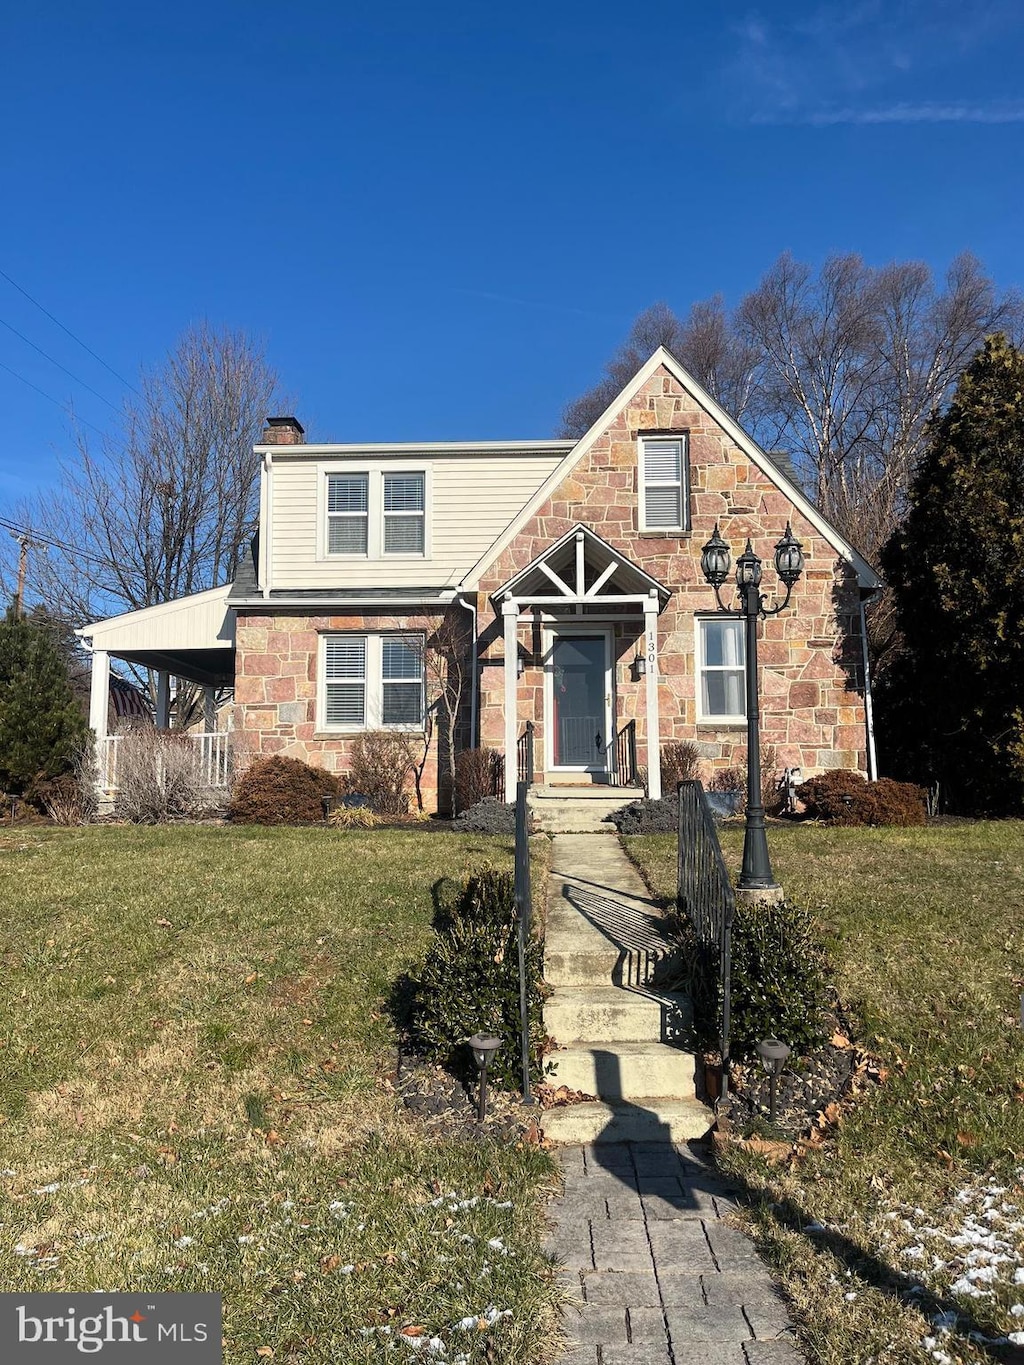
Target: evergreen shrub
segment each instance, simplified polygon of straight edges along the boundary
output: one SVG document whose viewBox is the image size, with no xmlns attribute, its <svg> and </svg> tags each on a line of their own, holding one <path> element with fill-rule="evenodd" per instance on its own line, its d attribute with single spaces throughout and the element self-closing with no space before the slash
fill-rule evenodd
<svg viewBox="0 0 1024 1365">
<path fill-rule="evenodd" d="M 813 778 L 797 787 L 797 796 L 803 802 L 806 816 L 845 826 L 916 826 L 926 824 L 926 794 L 923 788 L 911 783 L 904 783 L 885 778 L 870 783 L 856 770 L 831 770 Z"/>
<path fill-rule="evenodd" d="M 338 797 L 340 790 L 339 780 L 332 774 L 292 758 L 274 756 L 255 760 L 248 766 L 235 786 L 229 810 L 230 818 L 239 824 L 299 825 L 323 822 L 323 796 Z"/>
<path fill-rule="evenodd" d="M 828 999 L 829 961 L 817 927 L 810 913 L 787 900 L 777 903 L 763 902 L 737 906 L 732 935 L 731 978 L 731 1054 L 738 1059 L 754 1057 L 757 1042 L 772 1035 L 781 1038 L 799 1055 L 819 1045 L 825 1038 L 824 1020 Z M 712 1051 L 719 1046 L 720 1006 L 719 954 L 698 943 L 689 919 L 680 915 L 676 921 L 677 942 L 686 965 L 680 984 L 693 1000 L 695 1034 L 700 1045 Z"/>
<path fill-rule="evenodd" d="M 419 975 L 412 981 L 411 1040 L 427 1057 L 471 1083 L 478 1074 L 466 1040 L 476 1032 L 493 1033 L 504 1040 L 489 1069 L 489 1079 L 507 1090 L 521 1089 L 520 1006 L 517 922 L 514 901 L 514 878 L 508 873 L 489 871 L 476 874 L 440 907 L 435 923 L 436 934 Z M 526 951 L 531 1079 L 541 1080 L 546 1033 L 543 1026 L 542 943 L 531 934 Z"/>
</svg>

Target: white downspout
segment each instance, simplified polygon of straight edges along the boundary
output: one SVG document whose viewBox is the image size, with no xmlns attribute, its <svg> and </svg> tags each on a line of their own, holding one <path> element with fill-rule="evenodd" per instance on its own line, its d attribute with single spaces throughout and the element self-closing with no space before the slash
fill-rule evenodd
<svg viewBox="0 0 1024 1365">
<path fill-rule="evenodd" d="M 476 749 L 478 744 L 478 687 L 479 671 L 478 650 L 478 609 L 476 603 L 457 595 L 453 600 L 458 605 L 470 612 L 472 621 L 471 666 L 471 707 L 470 748 Z"/>
<path fill-rule="evenodd" d="M 878 776 L 873 721 L 873 711 L 870 668 L 865 606 L 866 600 L 861 600 L 859 608 L 861 630 L 864 685 L 865 719 L 866 728 L 868 777 L 870 781 L 876 781 Z M 867 600 L 872 600 L 876 594 Z"/>
</svg>

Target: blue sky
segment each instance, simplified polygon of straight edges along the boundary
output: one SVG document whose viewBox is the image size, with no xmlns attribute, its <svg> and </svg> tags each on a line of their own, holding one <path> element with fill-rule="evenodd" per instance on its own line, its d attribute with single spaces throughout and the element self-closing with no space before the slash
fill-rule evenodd
<svg viewBox="0 0 1024 1365">
<path fill-rule="evenodd" d="M 941 269 L 958 250 L 973 249 L 1003 288 L 1024 285 L 1021 245 L 1024 216 L 1024 11 L 1017 0 L 951 4 L 945 0 L 608 4 L 322 3 L 221 0 L 155 5 L 20 0 L 5 10 L 4 183 L 0 267 L 127 379 L 158 360 L 184 328 L 201 318 L 261 334 L 311 438 L 344 441 L 548 436 L 566 402 L 593 382 L 639 310 L 660 298 L 679 310 L 716 291 L 735 301 L 785 248 L 815 262 L 833 250 L 857 250 L 872 262 L 918 257 Z M 24 379 L 102 429 L 114 419 L 124 386 L 1 278 L 0 368 L 0 387 L 6 436 L 0 453 L 0 508 L 55 478 L 57 456 L 70 446 L 67 417 Z M 10 330 L 12 326 L 74 374 L 74 381 Z"/>
</svg>

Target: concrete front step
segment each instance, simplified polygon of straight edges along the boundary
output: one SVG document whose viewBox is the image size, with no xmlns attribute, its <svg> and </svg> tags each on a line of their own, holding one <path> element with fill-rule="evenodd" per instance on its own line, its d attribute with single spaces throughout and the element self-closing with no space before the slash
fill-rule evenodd
<svg viewBox="0 0 1024 1365">
<path fill-rule="evenodd" d="M 545 951 L 544 978 L 551 987 L 599 987 L 611 984 L 645 988 L 666 953 L 613 948 L 610 952 Z"/>
<path fill-rule="evenodd" d="M 529 804 L 538 828 L 545 833 L 614 833 L 614 827 L 606 821 L 606 817 L 642 795 L 642 790 L 629 788 L 613 788 L 597 785 L 590 787 L 561 787 L 556 785 L 535 787 L 529 793 Z"/>
<path fill-rule="evenodd" d="M 608 1041 L 579 1043 L 552 1053 L 544 1060 L 556 1068 L 548 1078 L 551 1084 L 593 1095 L 604 1101 L 631 1100 L 643 1097 L 691 1098 L 695 1096 L 696 1061 L 693 1054 L 664 1043 L 630 1043 Z"/>
<path fill-rule="evenodd" d="M 603 987 L 559 987 L 544 1005 L 544 1022 L 547 1032 L 559 1043 L 565 1045 L 597 1039 L 612 1042 L 664 1042 L 679 1037 L 689 1025 L 691 1016 L 690 1001 L 679 993 L 642 991 L 613 986 Z"/>
<path fill-rule="evenodd" d="M 711 1111 L 695 1099 L 668 1100 L 653 1098 L 645 1100 L 641 1098 L 630 1102 L 607 1103 L 591 1102 L 555 1108 L 544 1112 L 541 1122 L 545 1137 L 554 1143 L 581 1144 L 616 1142 L 666 1142 L 679 1143 L 706 1136 L 714 1121 Z"/>
</svg>

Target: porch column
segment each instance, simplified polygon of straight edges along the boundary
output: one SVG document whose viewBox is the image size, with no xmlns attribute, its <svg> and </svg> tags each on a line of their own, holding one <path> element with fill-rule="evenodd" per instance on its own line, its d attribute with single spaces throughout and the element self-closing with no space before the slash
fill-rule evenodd
<svg viewBox="0 0 1024 1365">
<path fill-rule="evenodd" d="M 95 735 L 97 786 L 102 793 L 107 788 L 107 753 L 110 659 L 108 650 L 94 649 L 92 653 L 89 724 Z"/>
<path fill-rule="evenodd" d="M 204 686 L 204 728 L 207 733 L 214 733 L 217 726 L 215 688 L 211 686 Z"/>
<path fill-rule="evenodd" d="M 505 730 L 505 800 L 510 803 L 515 800 L 517 777 L 517 692 L 518 664 L 517 641 L 518 605 L 509 594 L 503 602 L 502 609 L 504 637 L 504 696 Z"/>
<path fill-rule="evenodd" d="M 657 595 L 653 593 L 644 603 L 646 677 L 648 793 L 651 800 L 660 799 L 662 794 L 660 762 L 660 740 L 658 678 L 657 622 L 659 605 Z"/>
<path fill-rule="evenodd" d="M 167 670 L 157 670 L 157 685 L 155 722 L 157 730 L 163 730 L 169 728 L 170 707 L 170 676 Z"/>
</svg>

